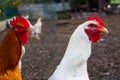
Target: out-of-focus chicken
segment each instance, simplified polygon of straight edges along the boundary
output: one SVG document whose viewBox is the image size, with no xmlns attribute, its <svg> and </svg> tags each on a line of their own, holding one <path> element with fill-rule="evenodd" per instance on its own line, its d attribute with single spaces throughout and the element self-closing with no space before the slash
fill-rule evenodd
<svg viewBox="0 0 120 80">
<path fill-rule="evenodd" d="M 67 48 L 64 56 L 62 60 L 52 75 L 48 80 L 89 80 L 87 69 L 87 61 L 90 56 L 91 52 L 91 43 L 94 42 L 98 41 L 100 38 L 101 32 L 109 33 L 108 32 L 108 30 L 106 29 L 104 24 L 101 19 L 97 16 L 89 16 L 87 21 L 84 23 L 78 26 L 78 27 L 74 32 L 71 37 Z"/>
<path fill-rule="evenodd" d="M 21 57 L 22 51 L 22 46 L 24 43 L 25 45 L 28 40 L 28 32 L 30 29 L 30 27 L 28 21 L 22 17 L 16 17 L 18 16 L 14 17 L 11 21 L 10 19 L 10 23 L 11 27 L 10 28 L 4 37 L 0 45 L 0 80 L 22 80 L 20 70 L 18 64 Z"/>
<path fill-rule="evenodd" d="M 36 38 L 34 39 L 40 40 L 39 34 L 42 32 L 42 22 L 43 18 L 39 18 L 35 24 L 34 24 L 31 37 Z"/>
<path fill-rule="evenodd" d="M 24 18 L 28 20 L 29 19 L 29 15 L 28 14 L 22 17 L 24 17 Z"/>
</svg>

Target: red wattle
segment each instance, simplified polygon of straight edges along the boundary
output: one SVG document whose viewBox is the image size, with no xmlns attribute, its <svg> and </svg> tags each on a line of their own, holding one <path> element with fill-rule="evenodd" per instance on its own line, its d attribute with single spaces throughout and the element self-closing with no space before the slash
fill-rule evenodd
<svg viewBox="0 0 120 80">
<path fill-rule="evenodd" d="M 97 42 L 100 38 L 101 35 L 99 31 L 95 30 L 94 31 L 89 29 L 85 29 L 85 31 L 88 36 L 90 41 L 95 42 Z"/>
<path fill-rule="evenodd" d="M 27 31 L 26 33 L 19 35 L 21 34 L 16 34 L 21 44 L 26 44 L 28 40 L 29 36 Z"/>
</svg>

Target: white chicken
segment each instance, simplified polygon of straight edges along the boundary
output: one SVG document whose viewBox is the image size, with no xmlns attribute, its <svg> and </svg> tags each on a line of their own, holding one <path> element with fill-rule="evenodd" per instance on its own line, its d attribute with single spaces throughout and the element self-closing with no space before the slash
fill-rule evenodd
<svg viewBox="0 0 120 80">
<path fill-rule="evenodd" d="M 38 18 L 37 22 L 34 24 L 32 32 L 32 36 L 30 37 L 36 38 L 34 39 L 40 40 L 39 34 L 42 32 L 42 22 L 43 18 Z"/>
<path fill-rule="evenodd" d="M 29 15 L 28 14 L 25 16 L 23 16 L 24 18 L 28 20 L 29 19 Z"/>
<path fill-rule="evenodd" d="M 108 33 L 108 31 L 105 27 L 104 24 L 101 19 L 97 16 L 89 16 L 87 21 L 84 23 L 78 26 L 78 27 L 74 32 L 71 37 L 67 48 L 64 56 L 60 63 L 57 67 L 53 74 L 52 75 L 48 80 L 89 80 L 87 69 L 87 61 L 91 54 L 91 43 L 94 42 L 98 41 L 100 38 L 100 34 L 101 32 L 105 32 Z"/>
</svg>

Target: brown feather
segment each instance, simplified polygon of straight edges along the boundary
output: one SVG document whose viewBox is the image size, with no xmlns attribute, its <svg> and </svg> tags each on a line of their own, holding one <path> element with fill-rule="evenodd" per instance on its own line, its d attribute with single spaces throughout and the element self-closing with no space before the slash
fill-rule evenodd
<svg viewBox="0 0 120 80">
<path fill-rule="evenodd" d="M 19 71 L 18 64 L 21 54 L 22 49 L 22 45 L 19 41 L 14 32 L 13 29 L 10 29 L 5 36 L 0 45 L 0 80 L 2 78 L 1 75 L 5 75 L 3 76 L 8 75 L 13 74 L 17 71 L 18 74 L 20 74 Z M 10 76 L 6 76 L 8 77 Z M 14 75 L 13 77 L 15 77 Z M 19 80 L 18 78 L 17 80 Z"/>
</svg>

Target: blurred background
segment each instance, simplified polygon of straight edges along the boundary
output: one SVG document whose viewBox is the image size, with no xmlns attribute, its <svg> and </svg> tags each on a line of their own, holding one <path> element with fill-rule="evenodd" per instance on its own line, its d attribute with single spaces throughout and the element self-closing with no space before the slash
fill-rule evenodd
<svg viewBox="0 0 120 80">
<path fill-rule="evenodd" d="M 0 0 L 0 20 L 12 17 L 12 16 L 20 14 L 20 15 L 24 15 L 28 14 L 29 15 L 31 19 L 35 19 L 39 17 L 39 16 L 43 17 L 47 20 L 53 20 L 62 18 L 66 19 L 76 17 L 74 16 L 76 15 L 72 13 L 78 13 L 80 14 L 75 14 L 78 15 L 86 16 L 86 13 L 95 12 L 96 12 L 100 13 L 104 15 L 105 14 L 110 14 L 108 15 L 115 14 L 120 14 L 120 0 Z"/>
</svg>

